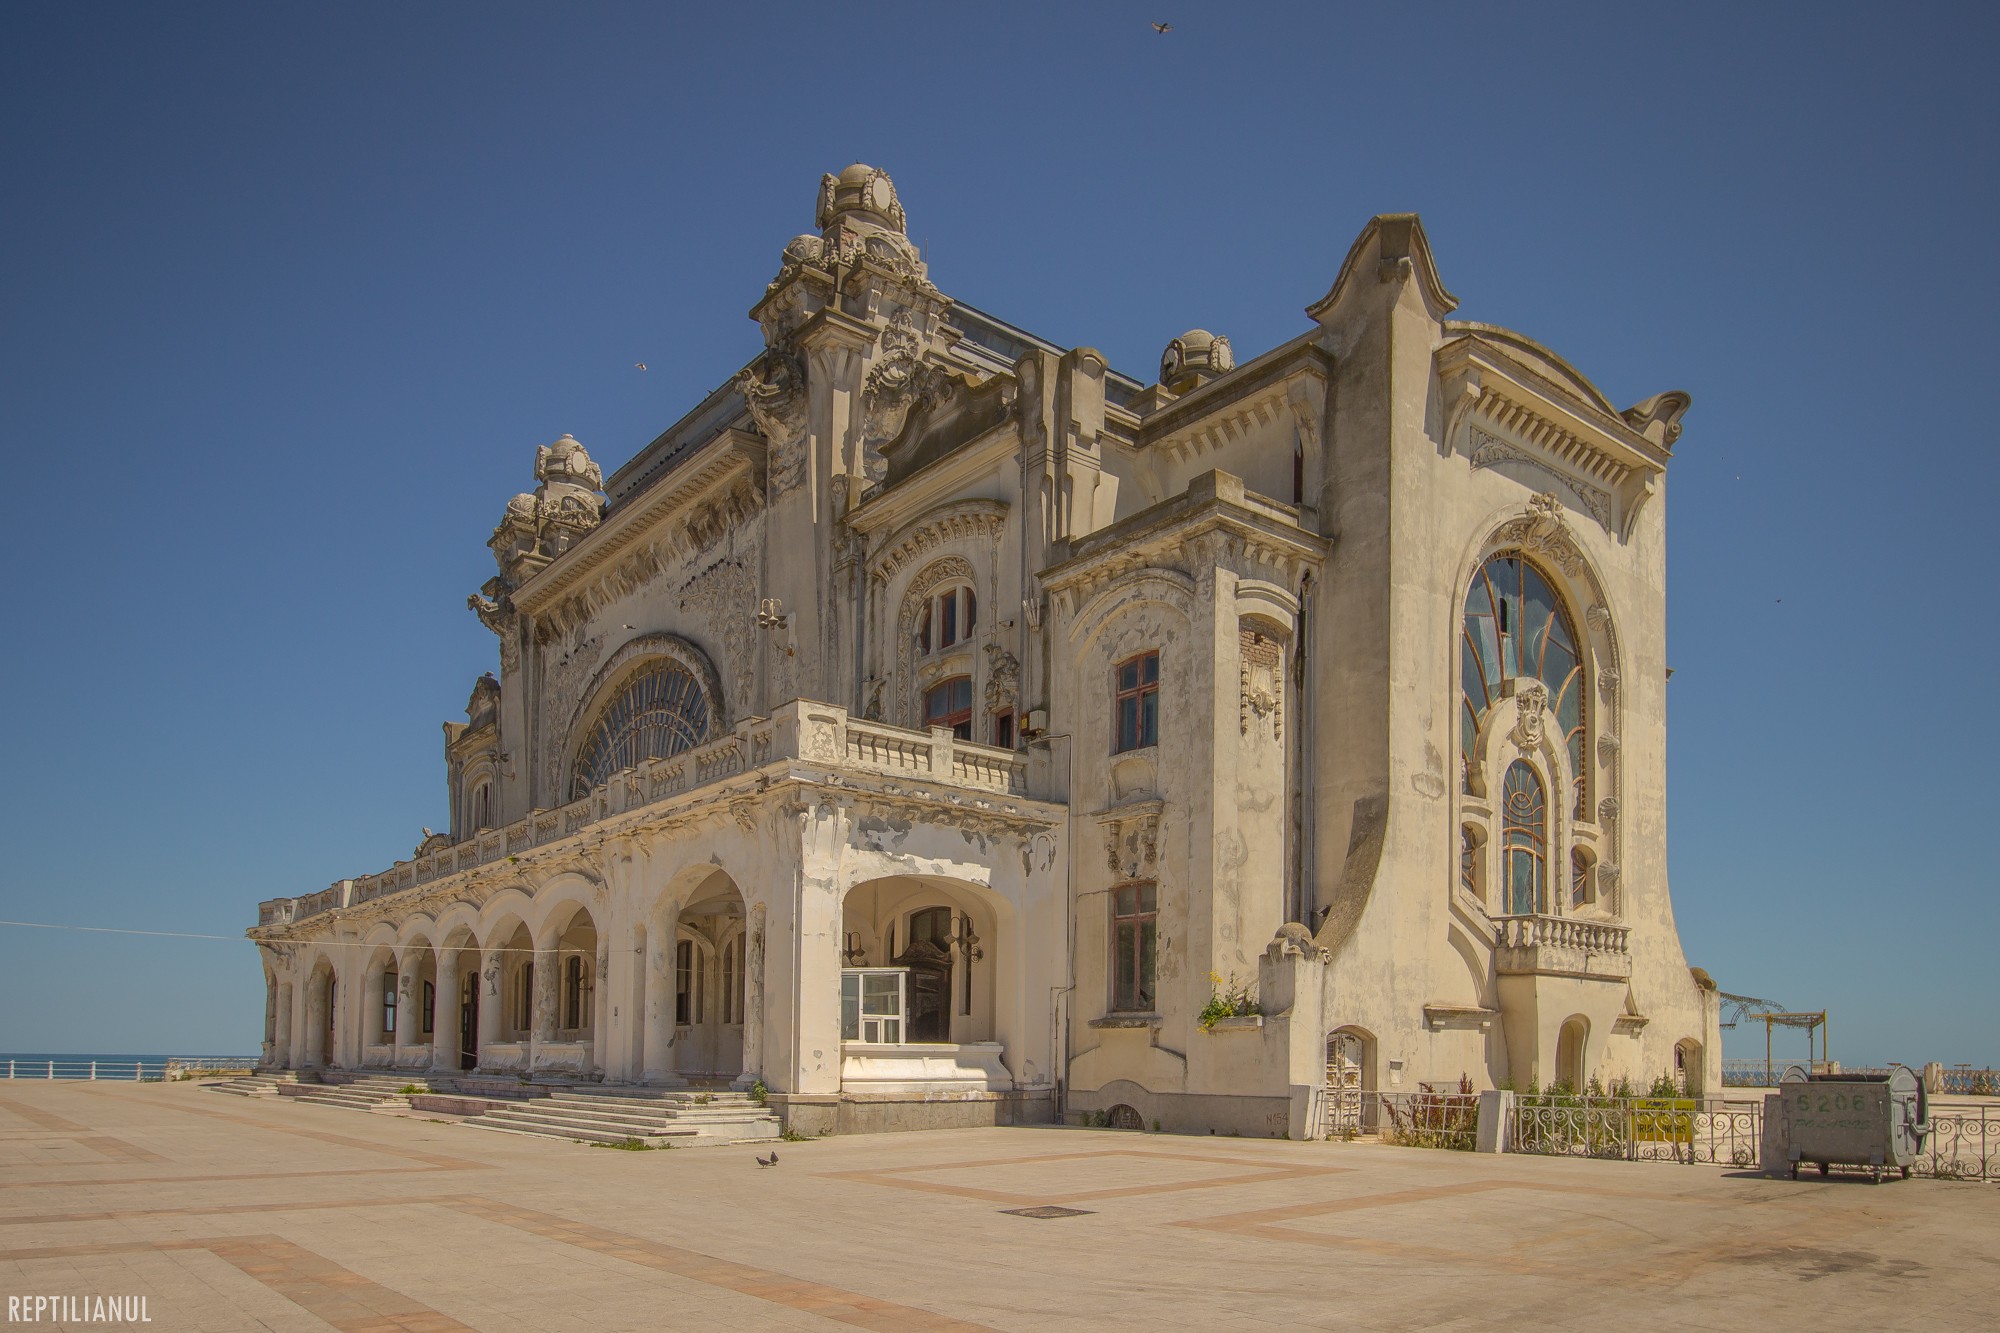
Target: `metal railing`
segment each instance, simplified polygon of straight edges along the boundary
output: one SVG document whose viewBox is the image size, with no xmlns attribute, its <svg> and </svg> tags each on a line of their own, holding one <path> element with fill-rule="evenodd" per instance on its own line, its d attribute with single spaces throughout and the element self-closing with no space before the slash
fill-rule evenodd
<svg viewBox="0 0 2000 1333">
<path fill-rule="evenodd" d="M 1510 1151 L 1529 1154 L 1588 1157 L 1615 1160 L 1664 1160 L 1748 1168 L 1757 1165 L 1761 1142 L 1762 1106 L 1753 1103 L 1713 1104 L 1690 1098 L 1643 1097 L 1625 1098 L 1543 1095 L 1516 1097 L 1509 1115 L 1507 1142 Z"/>
<path fill-rule="evenodd" d="M 1934 1104 L 1929 1107 L 1930 1130 L 1914 1168 L 1914 1174 L 1938 1179 L 1991 1181 L 2000 1179 L 2000 1108 L 1988 1107 L 1940 1108 Z"/>
<path fill-rule="evenodd" d="M 1372 1102 L 1381 1141 L 1400 1145 L 1473 1152 L 1478 1140 L 1479 1100 L 1478 1093 L 1424 1091 L 1408 1093 L 1368 1093 L 1363 1096 Z"/>
<path fill-rule="evenodd" d="M 1026 793 L 1026 758 L 1016 752 L 959 740 L 947 729 L 912 730 L 854 718 L 838 706 L 802 701 L 780 708 L 774 717 L 747 720 L 727 736 L 672 757 L 649 760 L 613 775 L 589 793 L 557 809 L 533 811 L 509 825 L 399 863 L 378 874 L 338 881 L 318 893 L 260 903 L 258 926 L 291 925 L 324 912 L 351 907 L 567 838 L 607 819 L 639 810 L 769 763 L 792 760 L 916 776 L 996 795 L 1018 796 Z"/>
<path fill-rule="evenodd" d="M 159 1060 L 116 1061 L 112 1060 L 8 1059 L 4 1063 L 5 1077 L 11 1080 L 68 1081 L 156 1081 L 214 1073 L 254 1070 L 258 1062 L 256 1057 L 175 1057 Z"/>
</svg>

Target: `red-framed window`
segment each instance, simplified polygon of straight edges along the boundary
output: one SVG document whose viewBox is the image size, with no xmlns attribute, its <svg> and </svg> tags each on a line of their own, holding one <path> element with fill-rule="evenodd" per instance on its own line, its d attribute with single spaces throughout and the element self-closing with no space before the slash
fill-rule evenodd
<svg viewBox="0 0 2000 1333">
<path fill-rule="evenodd" d="M 965 584 L 955 584 L 933 593 L 928 600 L 919 622 L 917 648 L 923 654 L 942 651 L 970 638 L 976 626 L 976 599 L 972 588 Z"/>
<path fill-rule="evenodd" d="M 1157 745 L 1158 734 L 1159 657 L 1156 651 L 1136 656 L 1118 664 L 1115 669 L 1115 710 L 1116 728 L 1114 753 Z"/>
<path fill-rule="evenodd" d="M 1116 886 L 1112 891 L 1113 1010 L 1127 1012 L 1154 1012 L 1156 1002 L 1157 884 L 1150 882 L 1134 882 Z"/>
<path fill-rule="evenodd" d="M 925 726 L 944 727 L 951 729 L 958 739 L 972 740 L 972 683 L 969 675 L 945 679 L 927 690 L 924 699 Z"/>
</svg>

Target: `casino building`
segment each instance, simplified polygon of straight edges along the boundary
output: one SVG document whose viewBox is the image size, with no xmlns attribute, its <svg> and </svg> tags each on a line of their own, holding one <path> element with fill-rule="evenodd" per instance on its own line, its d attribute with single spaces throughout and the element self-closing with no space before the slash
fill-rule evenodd
<svg viewBox="0 0 2000 1333">
<path fill-rule="evenodd" d="M 1681 952 L 1665 876 L 1665 479 L 1688 396 L 1669 391 L 1620 410 L 1564 358 L 1505 327 L 1461 320 L 1415 215 L 1373 218 L 1292 339 L 1239 362 L 1227 337 L 1195 329 L 1169 342 L 1151 383 L 953 300 L 932 283 L 887 174 L 859 164 L 821 182 L 813 230 L 789 241 L 751 314 L 763 331 L 759 355 L 610 476 L 568 435 L 535 451 L 535 489 L 508 501 L 489 543 L 498 567 L 470 604 L 498 641 L 498 660 L 443 739 L 451 824 L 387 870 L 259 905 L 267 1066 L 663 1087 L 763 1084 L 786 1124 L 806 1132 L 1096 1118 L 1198 1132 L 1325 1134 L 1365 1092 L 1658 1076 L 1718 1090 L 1717 993 Z"/>
</svg>

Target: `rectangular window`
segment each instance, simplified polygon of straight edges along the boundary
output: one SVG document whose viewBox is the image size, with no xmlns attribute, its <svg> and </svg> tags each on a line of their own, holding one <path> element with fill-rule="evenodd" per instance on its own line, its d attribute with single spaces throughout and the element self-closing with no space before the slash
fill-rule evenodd
<svg viewBox="0 0 2000 1333">
<path fill-rule="evenodd" d="M 907 969 L 898 968 L 843 969 L 841 981 L 842 1040 L 874 1044 L 902 1044 L 904 1037 Z"/>
<path fill-rule="evenodd" d="M 1149 652 L 1120 663 L 1116 668 L 1116 693 L 1115 697 L 1116 731 L 1114 753 L 1157 745 L 1159 660 L 1157 652 Z"/>
<path fill-rule="evenodd" d="M 724 946 L 721 963 L 721 1021 L 725 1024 L 735 1024 L 743 1021 L 740 1009 L 741 999 L 741 964 L 743 941 L 740 936 Z"/>
<path fill-rule="evenodd" d="M 435 1009 L 436 995 L 434 982 L 427 981 L 422 984 L 422 1031 L 423 1035 L 433 1035 L 435 1028 Z"/>
<path fill-rule="evenodd" d="M 950 728 L 958 739 L 970 741 L 972 737 L 972 683 L 970 677 L 960 676 L 944 680 L 925 693 L 925 726 Z"/>
<path fill-rule="evenodd" d="M 1154 1012 L 1156 1002 L 1155 976 L 1157 928 L 1157 884 L 1147 882 L 1118 885 L 1113 891 L 1113 1009 L 1125 1012 Z"/>
<path fill-rule="evenodd" d="M 517 1003 L 516 1028 L 522 1032 L 531 1032 L 532 1024 L 535 964 L 530 962 L 523 965 L 520 975 L 520 983 Z"/>
<path fill-rule="evenodd" d="M 676 984 L 675 1023 L 680 1026 L 689 1026 L 698 1021 L 697 968 L 694 943 L 683 939 L 676 944 Z"/>
<path fill-rule="evenodd" d="M 958 592 L 955 590 L 944 593 L 939 600 L 939 630 L 938 643 L 940 648 L 952 646 L 958 639 Z"/>
<path fill-rule="evenodd" d="M 993 713 L 991 733 L 993 746 L 1005 749 L 1015 749 L 1014 712 L 1010 709 Z"/>
<path fill-rule="evenodd" d="M 393 1042 L 396 1033 L 397 987 L 398 978 L 395 972 L 386 972 L 383 977 L 383 1013 L 382 1017 L 383 1029 L 383 1040 Z"/>
</svg>

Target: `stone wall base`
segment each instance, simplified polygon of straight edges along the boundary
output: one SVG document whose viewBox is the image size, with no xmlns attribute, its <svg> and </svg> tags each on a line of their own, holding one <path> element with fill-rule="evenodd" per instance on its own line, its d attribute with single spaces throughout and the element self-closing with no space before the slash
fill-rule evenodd
<svg viewBox="0 0 2000 1333">
<path fill-rule="evenodd" d="M 1156 1093 L 1128 1081 L 1116 1080 L 1097 1090 L 1071 1090 L 1067 1099 L 1065 1122 L 1074 1125 L 1093 1123 L 1119 1105 L 1131 1106 L 1139 1115 L 1144 1129 L 1177 1134 L 1209 1134 L 1238 1137 L 1287 1138 L 1290 1134 L 1292 1112 L 1291 1097 L 1216 1094 Z"/>
<path fill-rule="evenodd" d="M 997 1093 L 973 1092 L 845 1095 L 770 1093 L 767 1106 L 779 1115 L 786 1131 L 813 1138 L 829 1134 L 859 1134 L 1054 1123 L 1053 1092 L 1049 1088 Z"/>
</svg>

